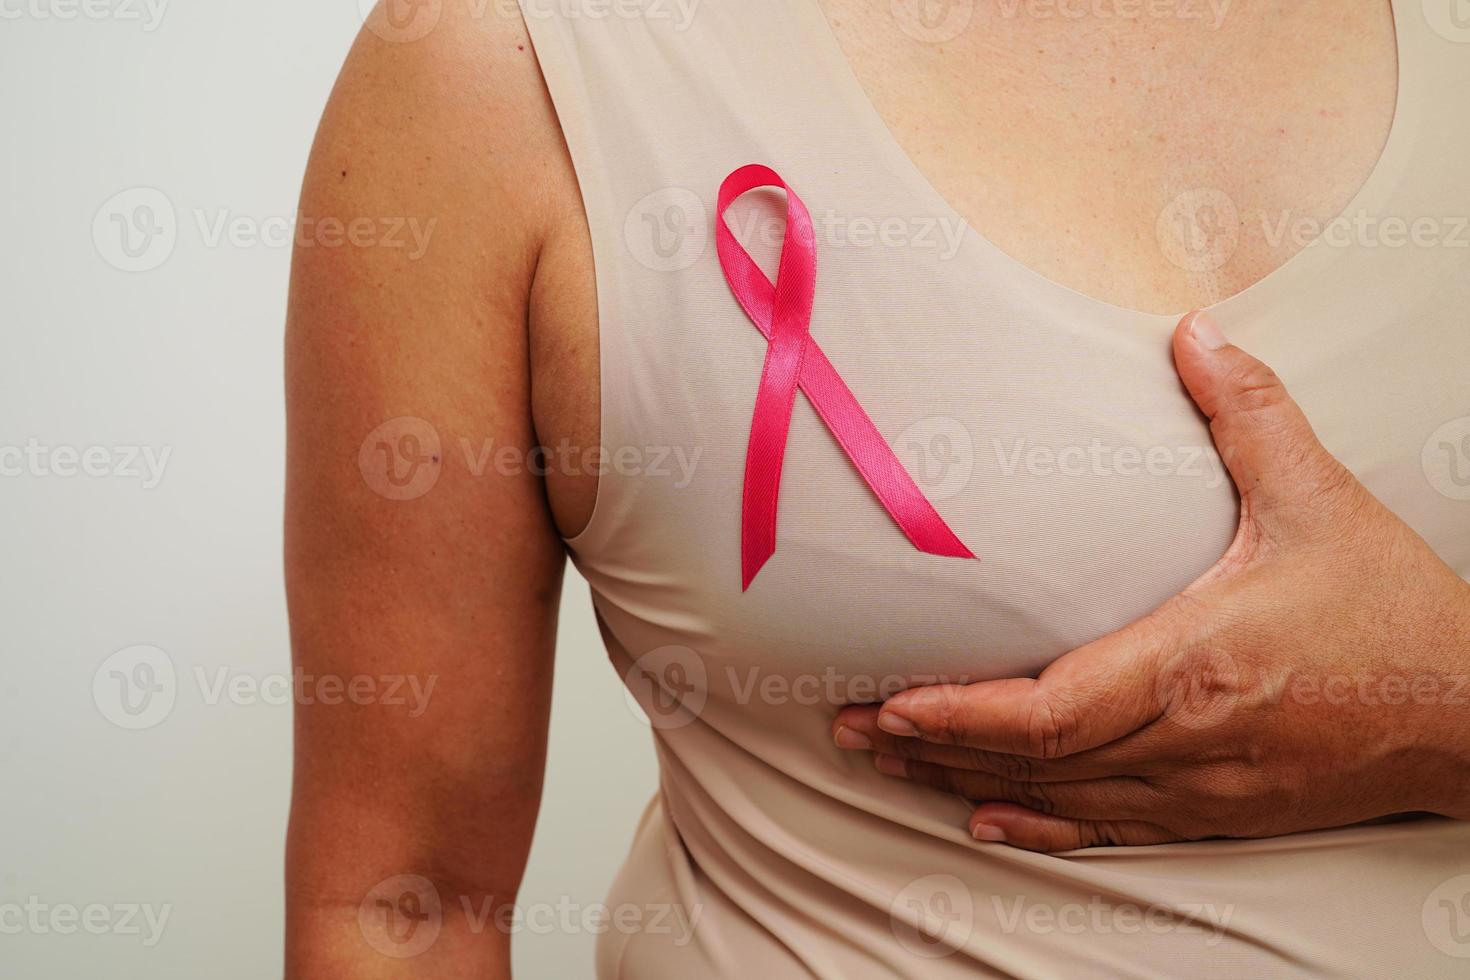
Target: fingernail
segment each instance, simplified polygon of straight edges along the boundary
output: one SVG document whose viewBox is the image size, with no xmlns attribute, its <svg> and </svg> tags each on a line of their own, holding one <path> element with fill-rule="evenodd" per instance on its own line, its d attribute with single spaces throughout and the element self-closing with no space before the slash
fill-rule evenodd
<svg viewBox="0 0 1470 980">
<path fill-rule="evenodd" d="M 973 838 L 978 841 L 991 842 L 1006 842 L 1006 837 L 1004 831 L 998 827 L 978 822 L 972 829 L 971 833 Z"/>
<path fill-rule="evenodd" d="M 905 760 L 894 756 L 880 754 L 875 757 L 875 766 L 880 773 L 889 776 L 907 778 L 907 772 Z"/>
<path fill-rule="evenodd" d="M 880 729 L 890 734 L 903 737 L 916 737 L 918 732 L 914 725 L 907 719 L 895 713 L 889 712 L 880 712 L 877 724 Z"/>
<path fill-rule="evenodd" d="M 846 726 L 839 726 L 835 736 L 835 744 L 840 748 L 854 750 L 867 750 L 872 748 L 873 744 L 867 736 Z"/>
<path fill-rule="evenodd" d="M 1213 317 L 1202 311 L 1194 314 L 1191 320 L 1190 333 L 1194 339 L 1208 350 L 1215 351 L 1227 346 L 1228 342 Z"/>
</svg>

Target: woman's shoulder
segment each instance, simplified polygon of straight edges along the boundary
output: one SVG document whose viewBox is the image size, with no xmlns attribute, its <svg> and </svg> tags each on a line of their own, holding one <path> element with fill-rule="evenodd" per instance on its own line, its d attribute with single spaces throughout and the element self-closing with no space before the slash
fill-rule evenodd
<svg viewBox="0 0 1470 980">
<path fill-rule="evenodd" d="M 511 251 L 534 251 L 564 208 L 546 206 L 576 191 L 559 125 L 522 20 L 514 5 L 386 1 L 372 11 L 348 55 L 328 101 L 312 151 L 303 193 L 303 213 L 437 219 L 443 231 L 464 230 L 466 241 L 501 240 Z"/>
</svg>

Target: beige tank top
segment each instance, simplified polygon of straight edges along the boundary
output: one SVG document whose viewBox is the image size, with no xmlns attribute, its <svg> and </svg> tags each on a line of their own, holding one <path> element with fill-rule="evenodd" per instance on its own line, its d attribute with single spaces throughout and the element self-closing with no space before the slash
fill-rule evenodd
<svg viewBox="0 0 1470 980">
<path fill-rule="evenodd" d="M 663 776 L 608 904 L 669 913 L 604 935 L 597 956 L 602 980 L 738 978 L 1431 977 L 1470 977 L 1470 825 L 1433 818 L 1256 840 L 1036 854 L 968 838 L 969 802 L 878 775 L 866 754 L 834 749 L 827 729 L 838 705 L 876 699 L 915 682 L 1035 675 L 1054 658 L 1147 613 L 1215 563 L 1236 530 L 1237 501 L 1203 423 L 1173 371 L 1168 338 L 1177 318 L 1136 313 L 1077 294 L 1018 264 L 964 224 L 897 146 L 853 76 L 815 0 L 705 0 L 693 6 L 674 0 L 520 0 L 573 157 L 591 226 L 600 307 L 603 475 L 590 525 L 568 545 L 591 587 L 612 662 L 651 719 Z M 1328 447 L 1463 576 L 1470 577 L 1470 180 L 1470 24 L 1453 20 L 1454 2 L 1397 0 L 1401 82 L 1396 118 L 1381 162 L 1327 238 L 1215 311 L 1229 336 L 1283 375 Z M 812 334 L 941 515 L 982 561 L 932 557 L 909 545 L 803 397 L 797 398 L 782 481 L 777 552 L 745 593 L 740 580 L 741 492 L 746 443 L 766 341 L 738 307 L 714 253 L 715 192 L 728 172 L 753 161 L 775 168 L 812 210 L 819 252 Z M 729 212 L 736 234 L 767 271 L 779 253 L 782 198 L 768 191 L 747 194 Z"/>
</svg>

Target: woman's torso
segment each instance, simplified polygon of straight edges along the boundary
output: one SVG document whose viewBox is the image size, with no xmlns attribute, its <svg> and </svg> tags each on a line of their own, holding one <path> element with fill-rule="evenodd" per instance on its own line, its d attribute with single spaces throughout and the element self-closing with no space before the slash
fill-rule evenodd
<svg viewBox="0 0 1470 980">
<path fill-rule="evenodd" d="M 1250 287 L 1311 242 L 1316 227 L 1341 214 L 1378 162 L 1394 113 L 1397 90 L 1397 44 L 1389 0 L 1321 0 L 1289 5 L 1236 5 L 1184 0 L 1159 6 L 1157 17 L 1123 13 L 1130 5 L 918 0 L 890 5 L 859 0 L 802 0 L 819 3 L 857 80 L 898 143 L 955 211 L 1010 257 L 1062 285 L 1123 308 L 1165 313 L 1207 306 Z M 599 432 L 595 270 L 582 214 L 570 213 L 557 261 L 560 295 L 542 297 L 541 413 L 552 438 L 580 447 L 595 445 Z M 590 516 L 598 475 L 577 469 L 549 473 L 553 505 L 564 533 L 575 534 Z M 668 19 L 686 16 L 669 0 Z"/>
<path fill-rule="evenodd" d="M 611 901 L 682 909 L 695 929 L 610 934 L 602 946 L 604 976 L 787 975 L 833 976 L 1290 975 L 1407 962 L 1423 977 L 1455 973 L 1428 920 L 1432 889 L 1469 865 L 1470 832 L 1438 820 L 1278 839 L 1035 856 L 968 840 L 965 802 L 882 778 L 826 741 L 832 710 L 915 682 L 1033 674 L 1053 658 L 1148 611 L 1214 562 L 1234 532 L 1235 498 L 1168 360 L 1169 316 L 1141 313 L 1215 303 L 1231 337 L 1278 368 L 1333 450 L 1463 575 L 1470 574 L 1470 422 L 1465 231 L 1456 218 L 1470 209 L 1457 104 L 1470 54 L 1404 3 L 1396 13 L 1402 66 L 1395 114 L 1394 25 L 1381 2 L 1229 11 L 1213 32 L 1208 4 L 1140 5 L 1177 14 L 1128 24 L 1094 13 L 1089 21 L 1035 15 L 1045 4 L 830 4 L 836 38 L 812 0 L 583 5 L 522 0 L 528 24 L 577 167 L 588 223 L 563 234 L 553 278 L 567 287 L 537 304 L 537 419 L 545 443 L 604 448 L 609 467 L 552 466 L 552 502 L 594 596 L 613 660 L 653 718 L 664 784 Z M 983 560 L 975 564 L 917 554 L 898 533 L 800 395 L 790 436 L 775 558 L 742 594 L 738 558 L 741 470 L 764 340 L 735 304 L 713 253 L 713 197 L 722 177 L 747 161 L 774 166 L 805 199 L 818 223 L 818 286 L 811 331 L 940 512 Z M 751 194 L 732 210 L 732 225 L 767 269 L 779 249 L 778 200 Z M 922 909 L 952 928 L 935 944 L 910 929 Z M 1335 237 L 1292 256 L 1336 214 Z M 1404 245 L 1395 221 L 1421 227 Z M 1161 920 L 1130 930 L 1133 912 Z M 973 16 L 956 36 L 952 13 Z"/>
</svg>

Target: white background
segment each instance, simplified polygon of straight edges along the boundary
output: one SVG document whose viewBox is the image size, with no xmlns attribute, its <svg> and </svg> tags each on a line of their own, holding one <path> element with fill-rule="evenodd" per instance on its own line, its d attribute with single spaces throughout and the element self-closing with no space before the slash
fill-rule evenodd
<svg viewBox="0 0 1470 980">
<path fill-rule="evenodd" d="M 301 176 L 317 118 L 362 16 L 357 0 L 172 0 L 0 0 L 0 169 L 0 275 L 0 611 L 5 640 L 0 702 L 0 977 L 252 979 L 281 975 L 283 841 L 289 788 L 290 706 L 268 684 L 265 696 L 216 696 L 216 683 L 290 678 L 280 548 L 283 471 L 282 334 L 292 225 Z M 587 907 L 601 901 L 656 778 L 646 727 L 629 710 L 597 637 L 583 583 L 569 572 L 558 662 L 548 786 L 522 905 Z M 118 726 L 116 671 L 147 680 L 115 653 L 143 644 L 166 652 L 176 684 L 173 708 L 137 731 Z M 590 977 L 594 936 L 575 930 L 517 936 L 518 977 Z M 66 922 L 91 904 L 107 907 L 99 936 Z M 156 944 L 143 914 L 123 925 L 127 905 L 169 914 Z M 48 907 L 38 924 L 12 909 L 34 898 Z M 120 219 L 131 223 L 136 257 L 123 252 Z M 236 220 L 247 235 L 217 234 Z M 147 710 L 167 708 L 165 690 Z"/>
</svg>

